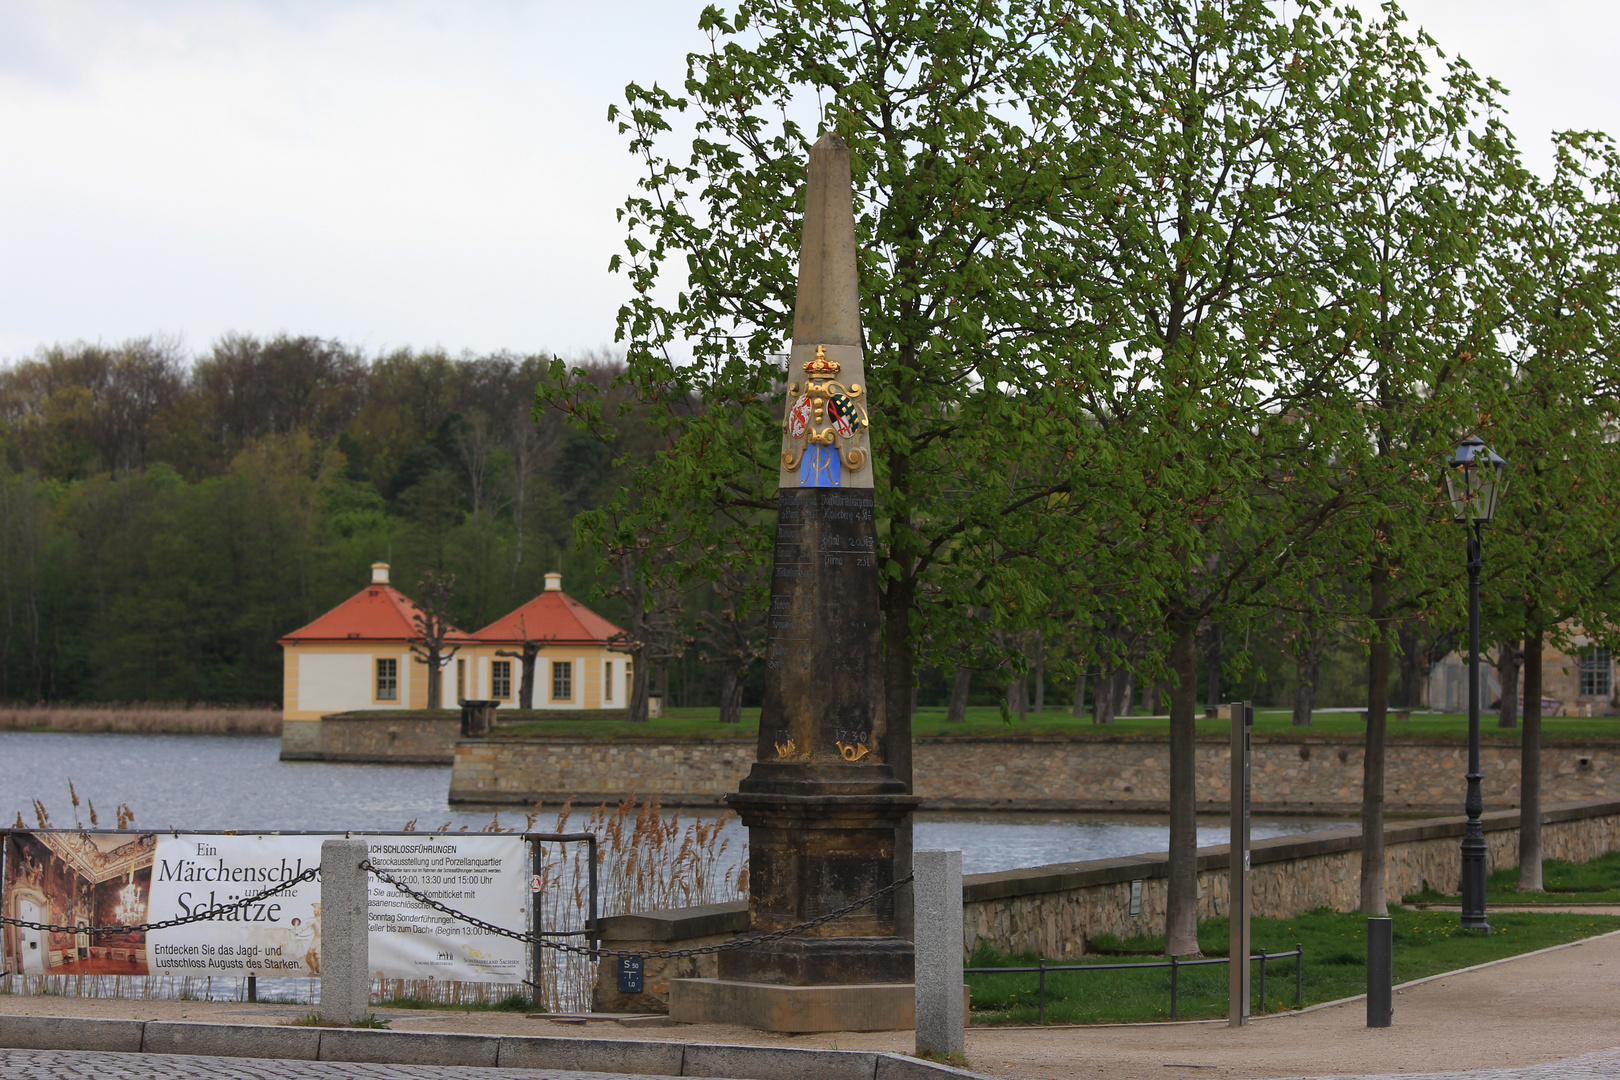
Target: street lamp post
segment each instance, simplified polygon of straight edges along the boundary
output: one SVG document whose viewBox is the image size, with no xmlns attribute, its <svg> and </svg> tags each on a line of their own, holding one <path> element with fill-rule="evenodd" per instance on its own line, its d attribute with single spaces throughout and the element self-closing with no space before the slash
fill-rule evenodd
<svg viewBox="0 0 1620 1080">
<path fill-rule="evenodd" d="M 1487 853 L 1482 824 L 1483 800 L 1481 791 L 1479 669 L 1480 639 L 1480 582 L 1483 563 L 1481 528 L 1493 519 L 1498 498 L 1504 489 L 1505 460 L 1490 450 L 1477 436 L 1471 435 L 1457 445 L 1448 462 L 1446 483 L 1457 521 L 1468 527 L 1467 562 L 1469 589 L 1469 757 L 1465 809 L 1467 820 L 1461 846 L 1462 868 L 1462 928 L 1490 933 L 1486 910 Z"/>
</svg>

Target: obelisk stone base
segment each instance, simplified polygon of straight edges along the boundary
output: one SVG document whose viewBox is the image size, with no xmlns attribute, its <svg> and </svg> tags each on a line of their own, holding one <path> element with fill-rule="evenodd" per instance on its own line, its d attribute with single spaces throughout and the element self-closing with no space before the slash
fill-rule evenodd
<svg viewBox="0 0 1620 1080">
<path fill-rule="evenodd" d="M 684 1023 L 724 1023 L 783 1033 L 908 1030 L 915 1026 L 915 990 L 911 984 L 885 984 L 818 986 L 793 986 L 714 979 L 677 979 L 670 982 L 670 1019 Z"/>
</svg>

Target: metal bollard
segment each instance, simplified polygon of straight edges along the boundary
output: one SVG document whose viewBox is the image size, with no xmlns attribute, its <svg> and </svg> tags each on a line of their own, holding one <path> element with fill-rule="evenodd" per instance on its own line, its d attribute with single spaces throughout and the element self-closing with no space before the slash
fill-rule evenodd
<svg viewBox="0 0 1620 1080">
<path fill-rule="evenodd" d="M 367 842 L 362 839 L 323 840 L 321 854 L 320 976 L 321 980 L 320 1016 L 323 1024 L 335 1026 L 350 1025 L 364 1021 L 369 1013 L 370 982 L 368 938 L 368 914 L 369 874 L 358 865 L 367 858 Z"/>
<path fill-rule="evenodd" d="M 1392 971 L 1392 919 L 1388 917 L 1368 918 L 1367 988 L 1367 1027 L 1391 1027 L 1393 978 Z"/>
<path fill-rule="evenodd" d="M 915 1040 L 917 1054 L 934 1056 L 959 1055 L 965 1051 L 963 932 L 962 852 L 955 850 L 916 850 L 912 869 L 916 877 L 913 886 L 915 953 Z"/>
</svg>

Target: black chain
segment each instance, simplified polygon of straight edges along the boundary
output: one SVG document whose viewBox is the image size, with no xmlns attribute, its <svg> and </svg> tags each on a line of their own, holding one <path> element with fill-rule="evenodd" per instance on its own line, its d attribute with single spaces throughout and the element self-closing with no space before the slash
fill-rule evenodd
<svg viewBox="0 0 1620 1080">
<path fill-rule="evenodd" d="M 592 957 L 638 957 L 643 959 L 688 957 L 743 948 L 795 935 L 823 925 L 881 899 L 914 880 L 914 875 L 909 875 L 867 896 L 809 921 L 753 937 L 737 939 L 715 945 L 675 950 L 618 950 L 602 947 L 578 946 L 549 940 L 533 933 L 514 931 L 473 917 L 414 890 L 372 865 L 369 858 L 358 865 L 402 893 L 436 910 L 489 933 L 563 952 Z"/>
<path fill-rule="evenodd" d="M 49 932 L 68 934 L 132 933 L 166 929 L 195 922 L 212 920 L 224 913 L 245 907 L 279 894 L 302 882 L 314 880 L 318 874 L 318 868 L 313 867 L 265 891 L 225 905 L 215 906 L 186 916 L 155 923 L 128 925 L 92 926 L 86 925 L 66 926 L 40 923 L 0 916 L 0 923 Z"/>
</svg>

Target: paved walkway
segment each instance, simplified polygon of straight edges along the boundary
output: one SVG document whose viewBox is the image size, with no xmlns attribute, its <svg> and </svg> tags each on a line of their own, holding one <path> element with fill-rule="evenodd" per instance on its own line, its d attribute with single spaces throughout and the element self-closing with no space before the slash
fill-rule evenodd
<svg viewBox="0 0 1620 1080">
<path fill-rule="evenodd" d="M 1367 1029 L 1364 1002 L 1258 1019 L 1241 1030 L 1210 1023 L 1031 1029 L 979 1028 L 968 1032 L 967 1056 L 974 1070 L 1010 1080 L 1169 1080 L 1178 1076 L 1275 1080 L 1304 1077 L 1451 1077 L 1470 1070 L 1471 1080 L 1620 1079 L 1620 934 L 1430 982 L 1397 993 L 1392 1028 Z M 610 1021 L 571 1025 L 514 1014 L 388 1010 L 393 1029 L 787 1046 L 910 1052 L 911 1032 L 847 1033 L 789 1036 L 718 1026 L 624 1027 Z M 288 1022 L 309 1007 L 2 996 L 0 1014 L 64 1015 L 204 1020 L 257 1024 Z M 374 1066 L 382 1072 L 316 1072 L 326 1066 L 286 1063 L 274 1067 L 307 1071 L 246 1073 L 271 1077 L 483 1077 L 533 1075 L 511 1070 L 424 1070 L 407 1074 L 392 1066 Z M 13 1073 L 0 1066 L 0 1077 L 222 1075 L 229 1073 Z"/>
<path fill-rule="evenodd" d="M 669 1080 L 638 1075 L 563 1071 L 540 1071 L 515 1069 L 281 1061 L 203 1056 L 0 1049 L 0 1078 L 7 1080 L 216 1080 Z"/>
</svg>

